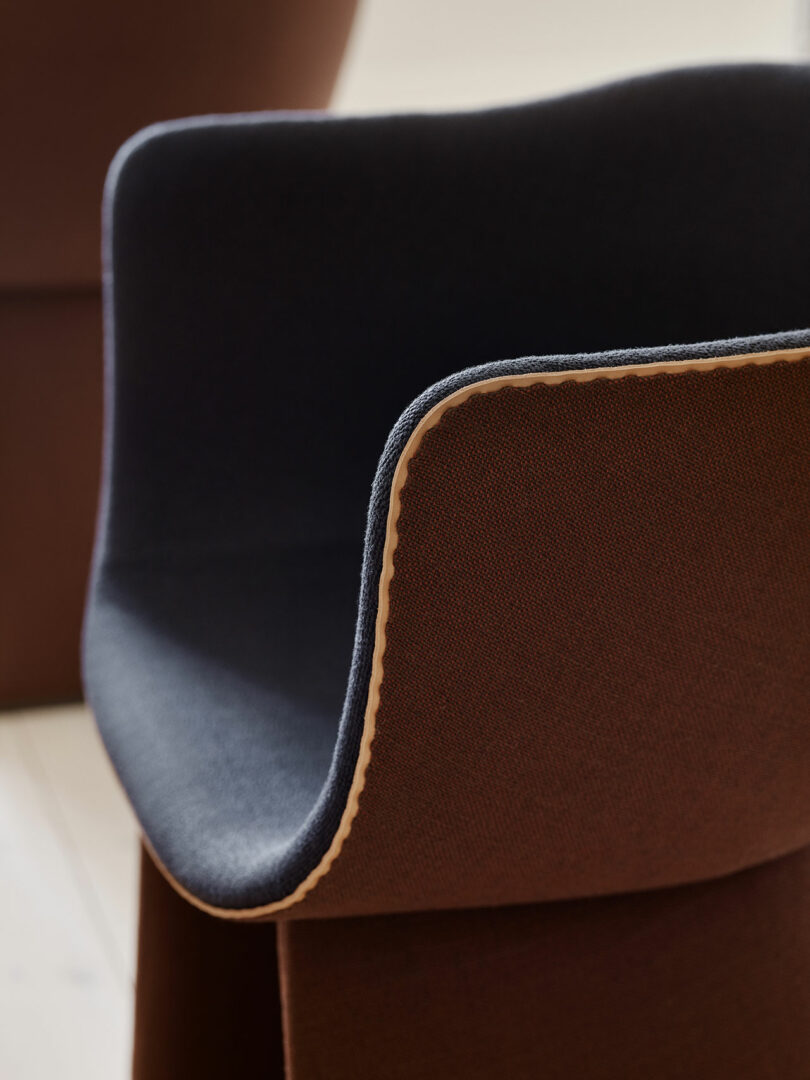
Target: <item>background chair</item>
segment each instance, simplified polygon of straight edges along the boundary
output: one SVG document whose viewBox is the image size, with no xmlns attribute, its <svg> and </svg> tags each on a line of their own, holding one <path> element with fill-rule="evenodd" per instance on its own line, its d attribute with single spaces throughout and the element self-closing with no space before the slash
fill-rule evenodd
<svg viewBox="0 0 810 1080">
<path fill-rule="evenodd" d="M 0 177 L 0 494 L 3 510 L 0 549 L 0 704 L 75 698 L 80 694 L 79 641 L 97 497 L 101 428 L 100 202 L 105 171 L 119 143 L 148 122 L 203 111 L 225 112 L 253 108 L 322 108 L 328 104 L 351 22 L 356 0 L 243 0 L 225 5 L 208 0 L 192 5 L 151 0 L 133 6 L 82 0 L 77 4 L 12 4 L 4 11 L 0 44 L 0 90 L 7 152 Z"/>
<path fill-rule="evenodd" d="M 86 630 L 86 684 L 101 730 L 145 833 L 135 1075 L 281 1075 L 283 1052 L 289 1077 L 804 1077 L 810 1058 L 809 802 L 810 346 L 807 269 L 810 75 L 804 68 L 755 66 L 673 73 L 531 106 L 465 115 L 336 120 L 263 116 L 181 122 L 149 129 L 121 151 L 108 180 L 108 423 L 101 522 Z"/>
</svg>

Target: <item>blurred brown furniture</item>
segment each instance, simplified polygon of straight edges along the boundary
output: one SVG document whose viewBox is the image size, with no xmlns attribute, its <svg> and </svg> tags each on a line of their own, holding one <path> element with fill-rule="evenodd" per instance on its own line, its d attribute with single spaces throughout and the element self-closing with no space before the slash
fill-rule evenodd
<svg viewBox="0 0 810 1080">
<path fill-rule="evenodd" d="M 244 0 L 190 3 L 147 1 L 134 5 L 85 0 L 78 5 L 19 3 L 5 7 L 0 25 L 0 98 L 3 104 L 4 153 L 0 181 L 0 656 L 0 704 L 79 697 L 79 633 L 93 529 L 100 450 L 101 411 L 100 204 L 105 171 L 117 147 L 132 133 L 150 122 L 196 113 L 293 108 L 323 108 L 330 98 L 357 0 Z"/>
</svg>

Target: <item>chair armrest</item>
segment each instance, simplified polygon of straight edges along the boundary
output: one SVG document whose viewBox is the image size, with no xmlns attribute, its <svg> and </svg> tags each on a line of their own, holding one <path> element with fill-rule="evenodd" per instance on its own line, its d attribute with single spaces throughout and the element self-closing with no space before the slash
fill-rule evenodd
<svg viewBox="0 0 810 1080">
<path fill-rule="evenodd" d="M 807 736 L 810 473 L 810 350 L 754 356 L 497 376 L 456 389 L 421 417 L 397 463 L 391 487 L 368 700 L 358 763 L 341 824 L 324 861 L 286 902 L 293 917 L 501 905 L 648 889 L 721 876 L 802 847 L 810 841 L 810 740 Z"/>
</svg>

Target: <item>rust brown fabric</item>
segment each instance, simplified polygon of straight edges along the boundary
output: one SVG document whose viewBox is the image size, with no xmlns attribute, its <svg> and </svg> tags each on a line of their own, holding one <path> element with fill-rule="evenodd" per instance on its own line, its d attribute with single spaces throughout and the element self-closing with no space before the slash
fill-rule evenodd
<svg viewBox="0 0 810 1080">
<path fill-rule="evenodd" d="M 14 3 L 4 6 L 0 53 L 0 98 L 6 151 L 0 181 L 0 286 L 13 288 L 96 284 L 99 277 L 100 201 L 105 172 L 118 146 L 138 129 L 156 121 L 197 114 L 277 108 L 322 108 L 329 102 L 357 0 L 215 0 L 148 0 L 127 4 L 96 0 L 75 3 Z"/>
<path fill-rule="evenodd" d="M 710 878 L 798 849 L 810 841 L 810 360 L 696 373 L 503 389 L 471 396 L 428 431 L 412 462 L 402 494 L 376 735 L 358 814 L 333 868 L 287 916 L 300 917 L 494 905 L 641 890 Z"/>
<path fill-rule="evenodd" d="M 290 1050 L 288 1080 L 539 1080 L 806 1080 L 810 1067 L 810 855 L 807 851 L 716 882 L 642 894 L 503 909 L 289 923 L 280 928 L 288 1043 Z"/>
<path fill-rule="evenodd" d="M 79 638 L 85 595 L 85 580 L 91 552 L 100 461 L 102 374 L 100 296 L 96 289 L 62 294 L 0 295 L 0 650 L 0 702 L 6 704 L 34 700 L 56 700 L 79 697 Z"/>
<path fill-rule="evenodd" d="M 253 926 L 227 923 L 203 913 L 181 900 L 143 852 L 141 871 L 140 916 L 133 1080 L 283 1080 L 284 1074 L 275 925 Z"/>
</svg>

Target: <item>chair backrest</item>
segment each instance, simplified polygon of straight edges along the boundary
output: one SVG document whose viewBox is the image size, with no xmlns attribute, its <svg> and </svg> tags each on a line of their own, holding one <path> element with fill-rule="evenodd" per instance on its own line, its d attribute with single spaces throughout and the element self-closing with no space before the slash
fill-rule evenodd
<svg viewBox="0 0 810 1080">
<path fill-rule="evenodd" d="M 808 508 L 807 333 L 740 338 L 810 325 L 810 220 L 804 201 L 810 186 L 810 70 L 748 66 L 659 76 L 543 104 L 454 117 L 205 119 L 152 129 L 129 145 L 112 173 L 109 200 L 112 420 L 90 639 L 91 696 L 151 841 L 187 890 L 209 905 L 326 915 L 513 903 L 662 886 L 723 874 L 794 850 L 810 840 L 810 745 L 805 737 L 810 569 L 806 554 Z M 372 478 L 357 634 L 341 722 L 352 614 Z M 226 740 L 234 783 L 211 785 Z M 725 366 L 718 357 L 770 351 L 763 364 Z M 192 746 L 195 765 L 172 775 L 171 758 Z M 620 379 L 576 378 L 592 367 L 619 369 Z M 634 378 L 663 362 L 680 373 Z M 441 423 L 423 430 L 430 408 L 444 410 Z M 492 394 L 471 383 L 503 377 Z"/>
<path fill-rule="evenodd" d="M 497 359 L 707 340 L 797 328 L 809 323 L 810 147 L 807 121 L 810 71 L 764 66 L 675 73 L 545 103 L 464 115 L 353 119 L 215 118 L 155 131 L 127 156 L 114 185 L 112 269 L 116 280 L 114 320 L 119 430 L 125 433 L 114 464 L 126 496 L 116 507 L 110 539 L 114 548 L 168 553 L 177 542 L 229 548 L 250 536 L 256 543 L 361 542 L 371 478 L 387 433 L 402 410 L 423 388 L 456 370 Z"/>
</svg>

